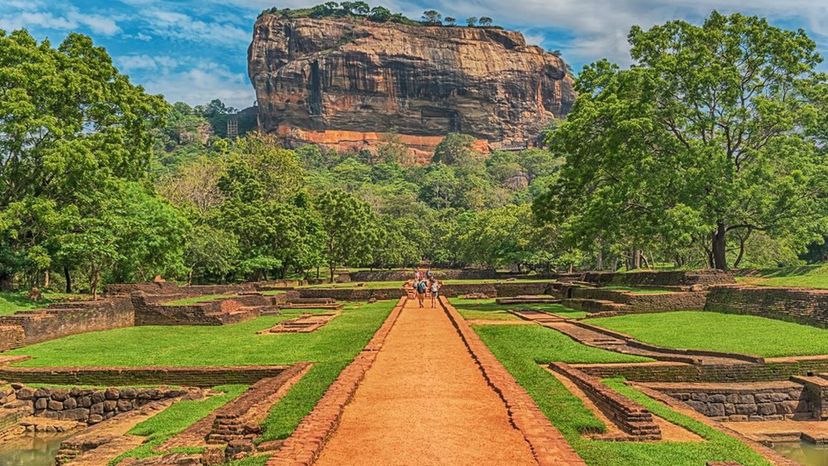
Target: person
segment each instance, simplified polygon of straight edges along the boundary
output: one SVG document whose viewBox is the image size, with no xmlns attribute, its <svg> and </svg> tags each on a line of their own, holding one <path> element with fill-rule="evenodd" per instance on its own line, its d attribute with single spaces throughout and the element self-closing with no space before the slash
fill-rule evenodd
<svg viewBox="0 0 828 466">
<path fill-rule="evenodd" d="M 419 268 L 416 268 L 415 271 L 414 279 L 415 281 L 415 285 L 421 281 L 422 275 L 421 270 L 420 272 Z"/>
<path fill-rule="evenodd" d="M 429 267 L 429 269 L 426 272 L 426 278 L 428 281 L 432 281 L 433 279 L 433 274 Z"/>
<path fill-rule="evenodd" d="M 419 280 L 416 284 L 416 289 L 419 308 L 424 308 L 424 300 L 426 292 L 428 288 L 427 284 L 425 280 Z"/>
<path fill-rule="evenodd" d="M 431 288 L 431 306 L 433 309 L 435 301 L 435 300 L 439 298 L 439 290 L 441 286 L 438 280 L 432 280 L 430 290 Z"/>
</svg>

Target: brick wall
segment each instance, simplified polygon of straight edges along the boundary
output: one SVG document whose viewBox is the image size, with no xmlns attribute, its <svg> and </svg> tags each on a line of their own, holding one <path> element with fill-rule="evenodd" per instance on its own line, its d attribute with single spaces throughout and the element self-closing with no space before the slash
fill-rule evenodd
<svg viewBox="0 0 828 466">
<path fill-rule="evenodd" d="M 74 334 L 132 326 L 134 325 L 134 312 L 130 300 L 126 298 L 113 298 L 94 302 L 78 302 L 72 303 L 65 308 L 50 307 L 46 309 L 19 312 L 11 316 L 0 317 L 0 328 L 11 326 L 16 326 L 22 329 L 23 339 L 19 339 L 19 332 L 8 330 L 6 334 L 12 336 L 16 333 L 17 337 L 11 345 L 4 345 L 5 340 L 0 340 L 0 349 L 4 346 L 19 347 Z"/>
<path fill-rule="evenodd" d="M 821 373 L 828 372 L 828 359 L 817 357 L 811 358 L 786 358 L 777 360 L 769 359 L 763 364 L 701 365 L 667 362 L 612 364 L 573 364 L 573 366 L 595 377 L 601 378 L 614 377 L 624 377 L 629 380 L 643 382 L 656 382 L 668 380 L 676 382 L 753 382 L 786 380 L 793 376 L 801 376 L 810 373 Z"/>
<path fill-rule="evenodd" d="M 640 294 L 618 290 L 581 287 L 571 287 L 570 297 L 578 299 L 587 299 L 606 300 L 627 305 L 632 312 L 660 312 L 682 310 L 703 310 L 707 299 L 707 292 L 692 292 L 686 291 L 651 294 Z"/>
<path fill-rule="evenodd" d="M 526 283 L 522 282 L 501 282 L 499 283 L 477 284 L 447 284 L 442 287 L 441 294 L 447 297 L 455 297 L 470 294 L 484 294 L 491 297 L 505 297 L 525 295 L 554 294 L 555 290 L 551 282 Z M 372 289 L 359 287 L 349 288 L 305 288 L 297 290 L 301 298 L 332 298 L 338 301 L 366 301 L 371 298 L 382 300 L 398 299 L 406 295 L 401 283 L 399 288 Z"/>
<path fill-rule="evenodd" d="M 234 311 L 243 307 L 256 307 L 273 305 L 277 300 L 272 297 L 257 295 L 246 295 L 203 303 L 189 305 L 171 306 L 162 304 L 169 301 L 158 302 L 157 296 L 148 296 L 142 292 L 136 292 L 131 295 L 131 300 L 134 310 L 136 326 L 153 325 L 222 325 L 226 322 L 221 314 Z"/>
<path fill-rule="evenodd" d="M 652 415 L 648 410 L 636 402 L 616 392 L 595 378 L 588 375 L 584 372 L 564 363 L 551 363 L 548 367 L 573 381 L 599 408 L 607 416 L 623 431 L 637 440 L 661 440 L 661 432 Z"/>
<path fill-rule="evenodd" d="M 828 328 L 828 290 L 740 286 L 717 286 L 711 288 L 705 309 L 711 311 L 754 315 Z"/>
<path fill-rule="evenodd" d="M 801 384 L 788 381 L 776 382 L 748 382 L 725 384 L 698 383 L 694 384 L 652 383 L 646 386 L 682 401 L 703 415 L 719 420 L 740 421 L 765 421 L 795 418 L 800 419 L 810 419 L 813 415 L 814 404 L 810 402 L 808 393 Z"/>
<path fill-rule="evenodd" d="M 109 385 L 114 386 L 147 385 L 175 385 L 199 387 L 209 387 L 228 384 L 252 384 L 265 377 L 275 377 L 291 366 L 247 366 L 191 367 L 100 367 L 66 368 L 57 367 L 43 368 L 35 368 L 0 366 L 0 380 L 18 383 L 62 385 Z"/>
<path fill-rule="evenodd" d="M 22 326 L 14 324 L 4 324 L 0 326 L 0 352 L 23 346 L 25 337 L 25 332 Z"/>
<path fill-rule="evenodd" d="M 611 285 L 666 287 L 674 286 L 681 287 L 687 287 L 695 285 L 710 286 L 714 285 L 736 283 L 731 273 L 712 270 L 701 270 L 697 271 L 648 271 L 623 273 L 611 272 L 585 272 L 582 280 L 600 285 Z"/>
</svg>

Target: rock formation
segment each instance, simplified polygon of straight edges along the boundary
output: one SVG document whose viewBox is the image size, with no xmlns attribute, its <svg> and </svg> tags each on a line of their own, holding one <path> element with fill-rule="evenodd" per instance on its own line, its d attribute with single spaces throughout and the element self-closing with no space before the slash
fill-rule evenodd
<svg viewBox="0 0 828 466">
<path fill-rule="evenodd" d="M 357 149 L 378 144 L 385 132 L 399 134 L 401 142 L 416 150 L 428 152 L 449 132 L 460 132 L 473 135 L 493 148 L 533 145 L 542 129 L 553 119 L 565 115 L 574 101 L 573 81 L 562 59 L 538 47 L 527 45 L 522 34 L 495 28 L 444 27 L 381 23 L 355 18 L 288 18 L 273 14 L 263 14 L 256 23 L 253 40 L 248 53 L 249 74 L 258 97 L 260 130 L 281 135 L 289 142 L 305 141 L 318 143 L 339 149 Z"/>
</svg>

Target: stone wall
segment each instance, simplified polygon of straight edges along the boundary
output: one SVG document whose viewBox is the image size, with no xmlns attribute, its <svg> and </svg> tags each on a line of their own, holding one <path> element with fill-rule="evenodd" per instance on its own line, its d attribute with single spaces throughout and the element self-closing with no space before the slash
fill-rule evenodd
<svg viewBox="0 0 828 466">
<path fill-rule="evenodd" d="M 717 286 L 711 288 L 704 310 L 720 312 L 754 315 L 828 328 L 828 290 L 766 287 L 738 286 Z"/>
<path fill-rule="evenodd" d="M 54 305 L 45 309 L 29 311 L 22 311 L 10 316 L 0 317 L 0 336 L 10 336 L 9 340 L 0 339 L 0 350 L 6 350 L 74 334 L 133 326 L 135 322 L 132 304 L 128 298 L 116 297 L 100 301 L 78 302 Z M 7 327 L 17 327 L 17 330 Z"/>
<path fill-rule="evenodd" d="M 626 433 L 636 440 L 661 440 L 661 432 L 652 415 L 648 410 L 636 402 L 616 392 L 596 379 L 577 369 L 565 363 L 550 363 L 549 368 L 568 378 L 580 388 L 596 405 L 600 410 Z"/>
<path fill-rule="evenodd" d="M 717 420 L 738 421 L 763 421 L 789 419 L 812 419 L 814 407 L 810 401 L 808 393 L 801 384 L 788 381 L 776 382 L 745 382 L 733 384 L 718 384 L 702 383 L 698 384 L 652 383 L 647 386 L 684 402 L 700 413 Z"/>
<path fill-rule="evenodd" d="M 17 384 L 12 384 L 13 392 L 0 399 L 0 405 L 11 403 L 15 406 L 29 408 L 32 415 L 64 420 L 71 420 L 91 424 L 95 424 L 118 414 L 131 411 L 153 401 L 179 397 L 189 394 L 187 390 L 164 388 L 120 388 L 94 389 L 74 388 L 70 389 L 44 388 L 32 388 Z"/>
<path fill-rule="evenodd" d="M 241 384 L 250 385 L 264 378 L 277 376 L 291 366 L 228 366 L 206 367 L 161 367 L 157 366 L 139 367 L 58 367 L 36 368 L 9 366 L 0 366 L 0 379 L 16 383 L 63 385 L 101 385 L 124 386 L 149 385 L 174 385 L 198 387 L 209 387 L 228 384 Z"/>
</svg>

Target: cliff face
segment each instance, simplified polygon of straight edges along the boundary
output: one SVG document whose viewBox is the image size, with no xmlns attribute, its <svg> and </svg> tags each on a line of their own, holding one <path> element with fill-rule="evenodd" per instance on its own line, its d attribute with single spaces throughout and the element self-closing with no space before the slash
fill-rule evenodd
<svg viewBox="0 0 828 466">
<path fill-rule="evenodd" d="M 282 134 L 286 139 L 311 141 L 342 149 L 369 145 L 383 133 L 396 133 L 426 151 L 450 131 L 466 133 L 488 142 L 492 147 L 532 145 L 543 127 L 552 119 L 566 114 L 574 101 L 573 83 L 561 59 L 534 46 L 528 46 L 520 33 L 488 28 L 411 26 L 354 19 L 283 18 L 264 14 L 257 22 L 249 54 L 249 74 L 258 97 L 260 130 Z"/>
</svg>

